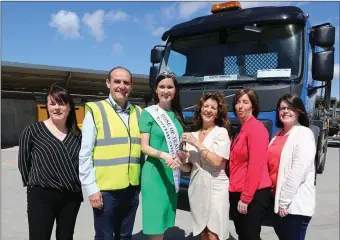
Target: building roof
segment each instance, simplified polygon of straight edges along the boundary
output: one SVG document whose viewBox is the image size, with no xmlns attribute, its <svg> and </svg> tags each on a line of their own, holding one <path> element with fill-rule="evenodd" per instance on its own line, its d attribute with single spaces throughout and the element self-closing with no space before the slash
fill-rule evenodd
<svg viewBox="0 0 340 240">
<path fill-rule="evenodd" d="M 108 96 L 109 90 L 106 86 L 105 81 L 107 77 L 108 71 L 66 67 L 42 65 L 3 61 L 1 64 L 1 79 L 2 97 L 9 95 L 13 96 L 13 94 L 18 96 L 23 94 L 30 95 L 38 95 L 46 92 L 53 83 L 56 83 L 68 89 L 69 92 L 73 95 Z M 132 73 L 134 85 L 130 97 L 135 98 L 149 99 L 151 96 L 151 90 L 148 84 L 148 75 L 136 74 Z"/>
</svg>

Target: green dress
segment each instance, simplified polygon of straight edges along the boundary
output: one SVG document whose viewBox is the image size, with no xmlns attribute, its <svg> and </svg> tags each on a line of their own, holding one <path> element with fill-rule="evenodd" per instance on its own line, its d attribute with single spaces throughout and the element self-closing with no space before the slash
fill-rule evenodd
<svg viewBox="0 0 340 240">
<path fill-rule="evenodd" d="M 151 235 L 163 234 L 167 228 L 174 226 L 176 213 L 178 195 L 175 190 L 175 188 L 172 169 L 166 166 L 164 160 L 151 157 L 148 157 L 145 162 L 142 169 L 141 183 L 142 203 L 142 221 L 144 234 Z M 153 148 L 165 152 L 169 152 L 164 134 L 162 130 L 149 113 L 145 110 L 143 110 L 139 119 L 139 128 L 141 133 L 150 133 L 149 145 Z M 165 111 L 174 123 L 180 138 L 183 132 L 183 129 L 174 112 L 170 111 Z"/>
</svg>

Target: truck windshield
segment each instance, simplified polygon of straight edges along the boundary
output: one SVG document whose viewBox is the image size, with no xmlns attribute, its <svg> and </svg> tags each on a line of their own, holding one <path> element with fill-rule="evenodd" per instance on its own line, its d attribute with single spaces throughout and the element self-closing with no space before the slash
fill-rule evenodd
<svg viewBox="0 0 340 240">
<path fill-rule="evenodd" d="M 180 83 L 189 83 L 223 81 L 236 81 L 240 80 L 253 81 L 259 81 L 262 79 L 276 79 L 280 82 L 284 80 L 290 81 L 294 79 L 298 79 L 302 74 L 303 40 L 303 26 L 291 25 L 278 25 L 258 26 L 254 28 L 250 26 L 232 30 L 228 29 L 224 29 L 217 31 L 178 39 L 167 43 L 164 60 L 161 67 L 166 66 L 176 74 Z"/>
</svg>

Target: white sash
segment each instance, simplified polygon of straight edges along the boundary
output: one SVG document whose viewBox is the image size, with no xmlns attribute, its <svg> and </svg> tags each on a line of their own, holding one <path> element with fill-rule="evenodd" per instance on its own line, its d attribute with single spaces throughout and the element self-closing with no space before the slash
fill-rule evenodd
<svg viewBox="0 0 340 240">
<path fill-rule="evenodd" d="M 157 105 L 153 105 L 146 108 L 145 108 L 150 114 L 162 130 L 164 134 L 170 154 L 175 155 L 179 152 L 180 141 L 178 132 L 174 124 L 164 110 Z M 180 170 L 173 170 L 173 174 L 176 192 L 176 194 L 179 190 L 180 176 Z"/>
</svg>

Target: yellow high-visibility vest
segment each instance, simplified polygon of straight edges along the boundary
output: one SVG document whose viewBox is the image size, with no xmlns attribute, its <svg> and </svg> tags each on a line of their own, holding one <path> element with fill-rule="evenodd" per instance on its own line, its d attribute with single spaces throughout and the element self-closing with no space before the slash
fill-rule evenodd
<svg viewBox="0 0 340 240">
<path fill-rule="evenodd" d="M 123 189 L 131 185 L 139 185 L 140 171 L 141 143 L 141 137 L 138 125 L 138 119 L 141 112 L 141 107 L 130 104 L 129 129 L 125 126 L 123 121 L 114 109 L 112 105 L 105 100 L 86 103 L 84 112 L 91 111 L 97 131 L 96 141 L 92 153 L 93 165 L 95 170 L 96 182 L 100 190 L 110 190 Z"/>
</svg>

